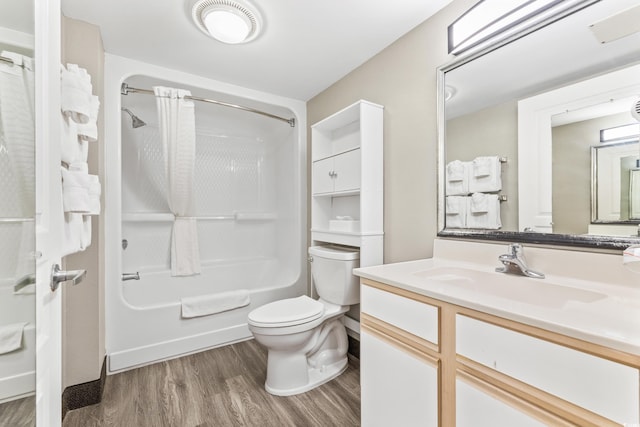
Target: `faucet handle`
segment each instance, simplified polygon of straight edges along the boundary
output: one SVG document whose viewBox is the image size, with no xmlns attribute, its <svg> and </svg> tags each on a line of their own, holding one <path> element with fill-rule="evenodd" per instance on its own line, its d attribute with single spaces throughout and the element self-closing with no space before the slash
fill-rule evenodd
<svg viewBox="0 0 640 427">
<path fill-rule="evenodd" d="M 509 250 L 511 254 L 515 256 L 521 254 L 523 249 L 523 248 L 522 244 L 518 243 L 511 243 L 509 246 Z"/>
</svg>

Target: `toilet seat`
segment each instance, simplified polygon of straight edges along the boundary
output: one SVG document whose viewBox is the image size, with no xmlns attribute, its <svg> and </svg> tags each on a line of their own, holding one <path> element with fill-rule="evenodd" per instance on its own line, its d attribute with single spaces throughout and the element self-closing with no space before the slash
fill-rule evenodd
<svg viewBox="0 0 640 427">
<path fill-rule="evenodd" d="M 308 323 L 320 318 L 324 313 L 325 306 L 320 302 L 313 299 L 307 296 L 299 296 L 301 297 L 285 299 L 273 302 L 260 307 L 249 313 L 248 319 L 248 323 L 254 326 L 266 328 L 273 328 L 293 326 Z"/>
</svg>

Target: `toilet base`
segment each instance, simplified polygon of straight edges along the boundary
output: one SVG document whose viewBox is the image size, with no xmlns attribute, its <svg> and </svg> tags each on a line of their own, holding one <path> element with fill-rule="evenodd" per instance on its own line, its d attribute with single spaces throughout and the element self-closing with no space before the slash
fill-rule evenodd
<svg viewBox="0 0 640 427">
<path fill-rule="evenodd" d="M 297 387 L 289 389 L 279 389 L 271 387 L 266 383 L 265 384 L 266 391 L 273 395 L 282 396 L 289 396 L 299 394 L 310 390 L 332 380 L 340 375 L 347 369 L 348 361 L 347 355 L 345 357 L 331 364 L 318 368 L 308 367 L 308 376 L 309 380 L 307 384 Z"/>
</svg>

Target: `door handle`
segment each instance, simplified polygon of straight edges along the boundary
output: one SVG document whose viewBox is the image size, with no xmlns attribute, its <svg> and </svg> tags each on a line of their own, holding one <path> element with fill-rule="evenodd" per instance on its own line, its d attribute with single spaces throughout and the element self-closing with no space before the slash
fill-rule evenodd
<svg viewBox="0 0 640 427">
<path fill-rule="evenodd" d="M 61 270 L 59 264 L 54 264 L 52 268 L 51 279 L 51 290 L 56 291 L 60 283 L 68 281 L 72 281 L 72 285 L 76 285 L 80 283 L 85 278 L 86 274 L 86 270 L 69 270 L 67 271 Z"/>
</svg>

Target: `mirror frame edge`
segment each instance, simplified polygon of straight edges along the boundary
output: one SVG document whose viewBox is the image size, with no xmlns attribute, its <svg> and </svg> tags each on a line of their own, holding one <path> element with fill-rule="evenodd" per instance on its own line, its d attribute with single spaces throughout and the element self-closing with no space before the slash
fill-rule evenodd
<svg viewBox="0 0 640 427">
<path fill-rule="evenodd" d="M 445 73 L 542 28 L 595 3 L 601 0 L 586 0 L 560 13 L 529 27 L 524 28 L 510 36 L 502 39 L 491 41 L 483 47 L 457 57 L 437 68 L 437 89 L 436 93 L 437 103 L 437 172 L 437 237 L 490 242 L 516 242 L 550 246 L 576 248 L 599 251 L 622 250 L 630 246 L 640 243 L 638 238 L 615 236 L 593 235 L 577 235 L 512 231 L 499 231 L 451 229 L 447 230 L 445 226 L 445 169 L 446 165 L 445 150 L 445 85 Z"/>
</svg>

